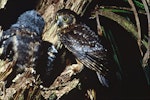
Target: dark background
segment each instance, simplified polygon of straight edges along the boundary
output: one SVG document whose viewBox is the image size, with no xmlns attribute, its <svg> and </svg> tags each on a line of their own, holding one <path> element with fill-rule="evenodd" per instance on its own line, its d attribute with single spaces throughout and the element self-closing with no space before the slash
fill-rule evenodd
<svg viewBox="0 0 150 100">
<path fill-rule="evenodd" d="M 149 93 L 150 93 L 145 76 L 145 75 L 141 66 L 140 60 L 141 58 L 138 46 L 136 40 L 132 37 L 130 33 L 129 33 L 116 23 L 113 21 L 101 16 L 101 24 L 105 27 L 106 33 L 108 28 L 112 33 L 115 39 L 120 54 L 121 64 L 124 74 L 124 76 L 122 82 L 114 87 L 109 89 L 101 86 L 98 81 L 94 72 L 86 68 L 84 69 L 82 73 L 79 74 L 81 82 L 81 91 L 77 88 L 73 90 L 62 98 L 64 100 L 70 100 L 70 98 L 74 99 L 75 100 L 84 100 L 85 96 L 85 93 L 87 89 L 92 89 L 92 88 L 96 90 L 97 100 L 105 100 L 126 99 L 142 99 L 142 100 L 146 99 L 150 99 L 150 97 Z M 3 30 L 4 30 L 8 29 L 11 25 L 11 24 L 15 23 L 19 15 L 28 10 L 35 9 L 36 6 L 39 0 L 8 0 L 7 4 L 6 4 L 5 8 L 0 10 L 0 27 L 1 25 Z M 101 1 L 97 0 L 93 0 L 93 1 L 87 9 L 84 16 L 83 17 L 83 22 L 87 24 L 89 26 L 94 30 L 96 31 L 96 23 L 95 19 L 93 20 L 89 20 L 90 12 L 94 9 L 95 5 L 100 4 L 98 5 L 117 6 L 122 6 L 129 7 L 128 3 L 124 2 L 120 0 L 105 0 Z M 147 27 L 146 29 L 147 23 L 146 16 L 140 15 L 140 19 L 142 28 L 142 33 L 146 33 L 147 31 Z M 135 23 L 134 18 L 134 16 L 130 14 L 123 15 L 125 16 L 129 16 L 134 23 Z"/>
</svg>

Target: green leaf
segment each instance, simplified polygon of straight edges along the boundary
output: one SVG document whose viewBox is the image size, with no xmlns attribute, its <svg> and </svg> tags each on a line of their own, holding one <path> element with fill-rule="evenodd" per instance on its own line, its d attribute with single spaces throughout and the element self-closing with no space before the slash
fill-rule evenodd
<svg viewBox="0 0 150 100">
<path fill-rule="evenodd" d="M 136 0 L 133 0 L 136 6 L 142 9 L 145 9 L 143 4 Z"/>
<path fill-rule="evenodd" d="M 118 48 L 116 44 L 116 42 L 113 36 L 113 35 L 110 30 L 106 33 L 105 32 L 104 27 L 103 29 L 104 35 L 107 40 L 108 40 L 111 45 L 113 52 L 113 56 L 114 60 L 116 63 L 118 67 L 119 71 L 118 75 L 117 73 L 119 79 L 121 80 L 122 79 L 123 71 L 122 70 L 120 60 L 121 62 L 120 58 L 120 54 Z"/>
<path fill-rule="evenodd" d="M 133 0 L 133 1 L 137 7 L 142 8 L 140 9 L 144 9 L 144 5 L 138 1 L 137 0 Z M 128 2 L 128 0 L 124 0 L 122 1 Z"/>
<path fill-rule="evenodd" d="M 125 18 L 126 17 L 121 16 L 110 11 L 106 11 L 102 9 L 99 9 L 98 12 L 99 15 L 106 17 L 116 22 L 126 30 L 130 33 L 131 33 L 133 37 L 137 40 L 138 38 L 138 34 L 137 29 L 133 23 Z M 146 40 L 144 39 L 141 41 L 143 46 L 146 48 L 148 48 L 148 43 L 144 41 Z"/>
<path fill-rule="evenodd" d="M 133 12 L 125 10 L 119 9 L 107 8 L 103 8 L 103 10 L 110 11 L 118 13 L 131 13 Z"/>
<path fill-rule="evenodd" d="M 149 86 L 150 84 L 150 67 L 148 66 L 147 65 L 144 69 L 145 74 L 148 84 Z"/>
</svg>

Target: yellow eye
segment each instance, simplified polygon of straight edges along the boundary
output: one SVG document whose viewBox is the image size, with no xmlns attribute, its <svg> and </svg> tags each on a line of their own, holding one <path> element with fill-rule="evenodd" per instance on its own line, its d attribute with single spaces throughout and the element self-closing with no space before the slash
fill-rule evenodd
<svg viewBox="0 0 150 100">
<path fill-rule="evenodd" d="M 63 20 L 65 22 L 69 21 L 68 20 L 68 17 L 64 17 Z"/>
<path fill-rule="evenodd" d="M 55 19 L 58 20 L 58 16 L 56 16 Z"/>
</svg>

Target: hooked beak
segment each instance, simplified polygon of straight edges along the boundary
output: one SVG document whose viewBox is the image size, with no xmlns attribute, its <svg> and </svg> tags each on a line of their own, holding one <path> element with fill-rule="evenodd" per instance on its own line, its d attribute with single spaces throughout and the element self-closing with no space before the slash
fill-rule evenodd
<svg viewBox="0 0 150 100">
<path fill-rule="evenodd" d="M 63 25 L 62 21 L 59 20 L 58 19 L 56 23 L 58 27 L 62 27 Z"/>
<path fill-rule="evenodd" d="M 58 27 L 62 27 L 63 25 L 63 20 L 62 16 L 58 16 L 56 20 L 56 23 Z"/>
</svg>

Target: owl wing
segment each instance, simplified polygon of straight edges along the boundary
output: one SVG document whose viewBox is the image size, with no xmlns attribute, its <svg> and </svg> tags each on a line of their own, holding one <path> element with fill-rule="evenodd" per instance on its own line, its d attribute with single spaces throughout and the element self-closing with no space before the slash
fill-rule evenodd
<svg viewBox="0 0 150 100">
<path fill-rule="evenodd" d="M 108 82 L 106 78 L 103 76 L 106 76 L 108 70 L 106 66 L 108 62 L 107 56 L 107 52 L 106 50 L 100 43 L 98 35 L 97 35 L 87 26 L 83 24 L 78 24 L 80 25 L 76 25 L 74 29 L 73 29 L 65 35 L 63 35 L 63 37 L 65 41 L 63 41 L 68 50 L 70 50 L 77 58 L 77 59 L 87 67 L 91 69 L 96 71 L 99 79 L 102 84 L 108 87 Z"/>
<path fill-rule="evenodd" d="M 103 86 L 109 87 L 109 82 L 107 78 L 106 79 L 106 75 L 108 70 L 106 67 L 107 66 L 105 66 L 101 63 L 105 61 L 100 58 L 99 60 L 97 57 L 98 55 L 97 56 L 95 52 L 93 53 L 89 52 L 91 53 L 86 52 L 88 53 L 82 53 L 74 50 L 72 47 L 68 46 L 68 49 L 71 49 L 72 52 L 77 58 L 80 62 L 90 69 L 94 70 L 95 72 L 96 70 L 96 73 L 100 82 Z M 97 58 L 99 61 L 98 63 Z M 95 55 L 92 55 L 93 54 Z"/>
<path fill-rule="evenodd" d="M 68 33 L 65 38 L 66 38 L 68 43 L 66 43 L 67 48 L 72 52 L 73 52 L 76 57 L 89 68 L 98 72 L 100 72 L 100 73 L 105 75 L 107 73 L 108 69 L 107 70 L 108 64 L 107 66 L 108 62 L 107 51 L 103 46 L 101 43 L 101 42 L 98 35 L 87 26 L 84 24 L 81 23 L 77 25 L 76 24 L 75 28 Z"/>
<path fill-rule="evenodd" d="M 10 30 L 3 31 L 0 35 L 0 48 L 2 48 L 3 49 L 0 55 L 0 59 L 6 59 L 7 56 L 9 58 L 11 54 L 9 53 L 13 52 L 8 50 L 9 49 L 12 47 L 12 40 L 11 36 L 12 38 L 15 34 L 12 30 L 8 29 Z"/>
</svg>

